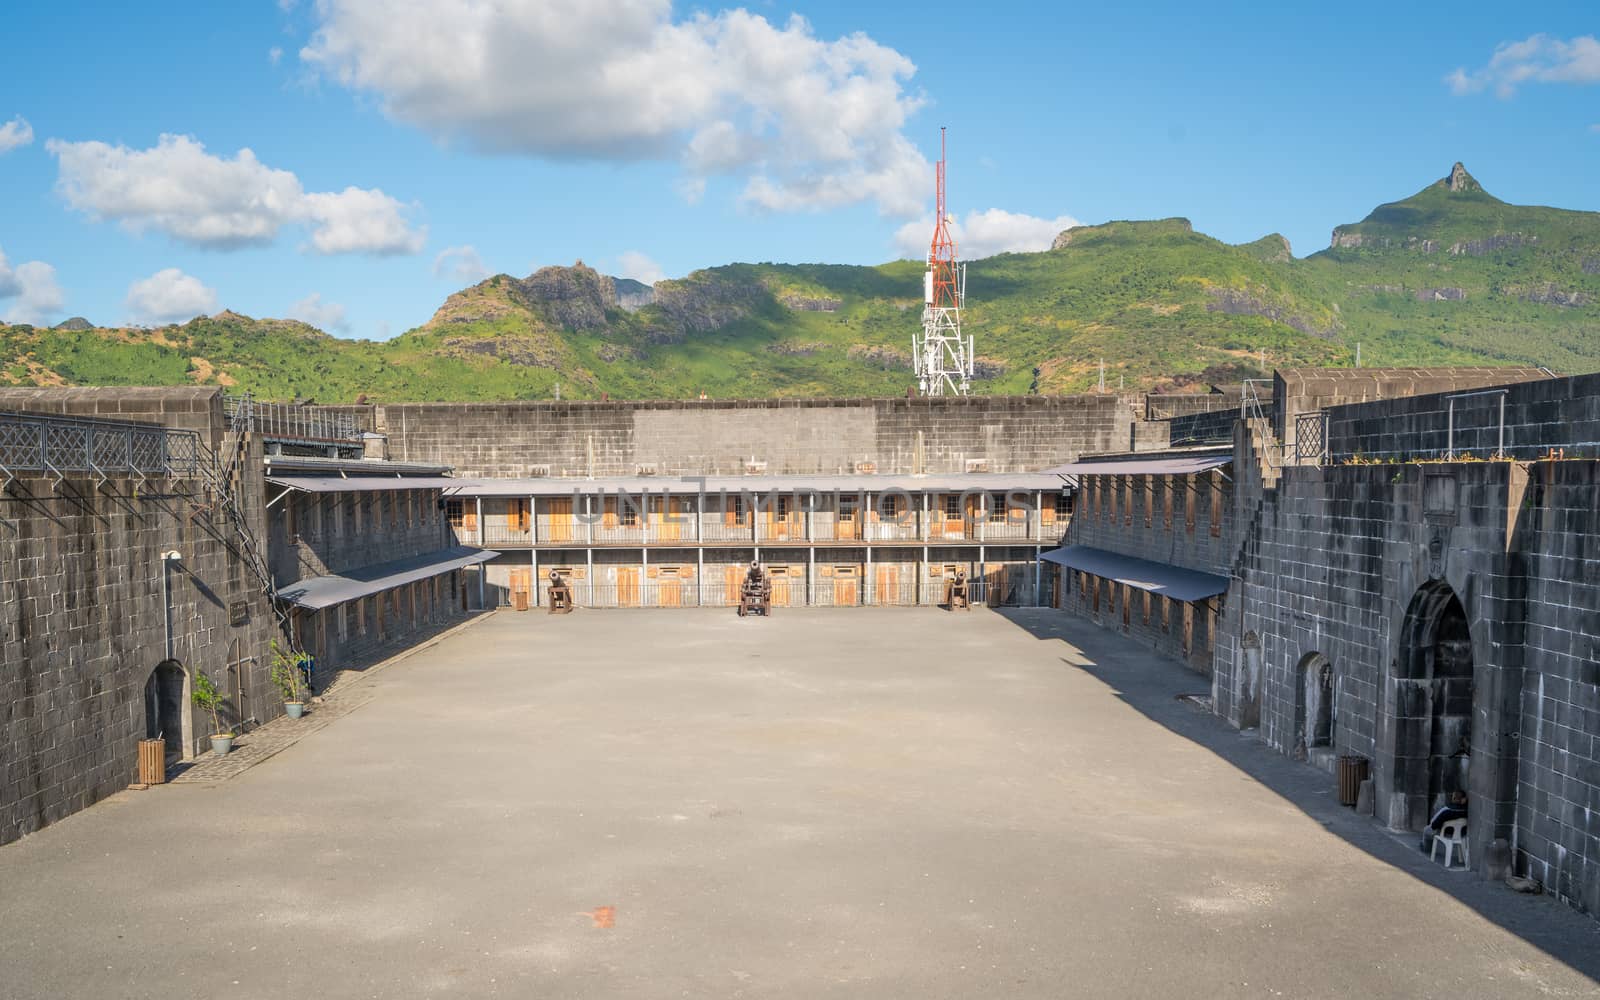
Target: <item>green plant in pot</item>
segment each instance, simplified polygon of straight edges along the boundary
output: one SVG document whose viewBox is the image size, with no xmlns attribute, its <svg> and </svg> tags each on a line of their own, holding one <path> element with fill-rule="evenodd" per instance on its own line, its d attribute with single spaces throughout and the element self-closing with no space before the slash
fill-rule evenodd
<svg viewBox="0 0 1600 1000">
<path fill-rule="evenodd" d="M 222 692 L 203 671 L 195 671 L 191 697 L 193 704 L 209 712 L 213 720 L 211 740 L 213 752 L 219 755 L 224 755 L 230 752 L 235 735 L 231 730 L 225 730 L 220 719 L 220 711 L 225 699 Z"/>
<path fill-rule="evenodd" d="M 270 677 L 283 696 L 286 714 L 292 719 L 299 719 L 305 710 L 304 683 L 305 669 L 312 659 L 306 652 L 290 649 L 285 649 L 274 640 L 271 647 L 272 659 Z"/>
</svg>

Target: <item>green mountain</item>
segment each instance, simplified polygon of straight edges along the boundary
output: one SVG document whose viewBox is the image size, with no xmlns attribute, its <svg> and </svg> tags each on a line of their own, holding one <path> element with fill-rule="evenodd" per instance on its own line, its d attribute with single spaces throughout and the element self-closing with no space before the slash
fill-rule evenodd
<svg viewBox="0 0 1600 1000">
<path fill-rule="evenodd" d="M 970 262 L 965 328 L 977 338 L 980 392 L 1024 392 L 1037 365 L 1045 392 L 1080 391 L 1095 385 L 1103 359 L 1110 386 L 1157 388 L 1258 375 L 1279 364 L 1351 364 L 1359 343 L 1364 364 L 1541 364 L 1567 373 L 1600 369 L 1600 214 L 1506 204 L 1491 195 L 1458 163 L 1447 177 L 1402 201 L 1380 206 L 1361 222 L 1335 228 L 1330 248 L 1298 260 L 1277 233 L 1237 246 L 1194 232 L 1187 219 L 1112 223 L 1068 229 L 1047 252 L 1003 255 Z M 733 264 L 654 284 L 609 278 L 585 266 L 545 268 L 522 280 L 501 274 L 450 296 L 429 321 L 387 342 L 336 339 L 297 321 L 251 319 L 231 312 L 155 329 L 107 329 L 72 321 L 53 329 L 0 325 L 0 382 L 43 384 L 224 384 L 271 397 L 308 396 L 322 401 L 547 398 L 644 397 L 902 394 L 909 384 L 910 343 L 920 324 L 921 262 L 901 261 L 876 266 Z"/>
</svg>

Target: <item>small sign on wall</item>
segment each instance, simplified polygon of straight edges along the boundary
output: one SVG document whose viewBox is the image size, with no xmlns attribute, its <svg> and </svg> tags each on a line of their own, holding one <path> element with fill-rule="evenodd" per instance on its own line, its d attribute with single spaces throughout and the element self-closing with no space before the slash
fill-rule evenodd
<svg viewBox="0 0 1600 1000">
<path fill-rule="evenodd" d="M 239 627 L 248 625 L 250 620 L 248 600 L 237 600 L 230 603 L 229 608 L 229 622 L 231 627 Z"/>
</svg>

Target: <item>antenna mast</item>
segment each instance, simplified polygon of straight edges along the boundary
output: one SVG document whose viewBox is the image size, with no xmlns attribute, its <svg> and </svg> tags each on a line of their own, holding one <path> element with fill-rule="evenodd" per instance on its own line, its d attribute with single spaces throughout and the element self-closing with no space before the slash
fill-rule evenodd
<svg viewBox="0 0 1600 1000">
<path fill-rule="evenodd" d="M 956 247 L 950 232 L 951 217 L 946 208 L 945 128 L 941 128 L 941 155 L 936 167 L 936 220 L 924 281 L 923 331 L 913 341 L 913 361 L 920 393 L 925 396 L 968 395 L 973 374 L 973 342 L 961 333 L 960 312 L 964 302 L 965 266 L 956 261 Z"/>
</svg>

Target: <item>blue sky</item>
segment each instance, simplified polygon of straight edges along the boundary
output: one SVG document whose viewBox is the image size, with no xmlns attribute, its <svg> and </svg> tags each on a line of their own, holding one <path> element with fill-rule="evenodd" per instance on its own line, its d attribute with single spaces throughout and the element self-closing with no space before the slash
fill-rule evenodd
<svg viewBox="0 0 1600 1000">
<path fill-rule="evenodd" d="M 51 322 L 79 313 L 100 324 L 167 321 L 227 307 L 256 316 L 301 315 L 342 336 L 388 337 L 423 322 L 449 293 L 483 274 L 582 260 L 607 272 L 649 278 L 732 261 L 873 263 L 919 252 L 928 228 L 939 125 L 950 126 L 950 198 L 968 253 L 1040 246 L 1064 223 L 1187 215 L 1200 230 L 1235 243 L 1280 230 L 1301 255 L 1325 247 L 1331 228 L 1423 187 L 1461 159 L 1490 191 L 1507 200 L 1600 211 L 1600 17 L 1591 4 L 1144 4 L 1136 13 L 1093 3 L 870 5 L 826 2 L 691 8 L 656 0 L 484 4 L 475 0 L 173 3 L 25 4 L 7 14 L 0 119 L 0 318 Z"/>
</svg>

